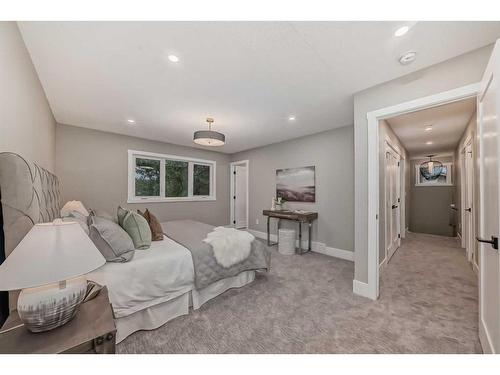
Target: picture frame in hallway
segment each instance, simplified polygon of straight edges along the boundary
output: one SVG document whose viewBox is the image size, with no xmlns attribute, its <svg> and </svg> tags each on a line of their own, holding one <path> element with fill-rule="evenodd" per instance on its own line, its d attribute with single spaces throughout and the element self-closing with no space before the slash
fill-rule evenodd
<svg viewBox="0 0 500 375">
<path fill-rule="evenodd" d="M 428 180 L 424 177 L 420 171 L 420 165 L 415 165 L 415 186 L 453 186 L 452 175 L 453 174 L 452 169 L 453 167 L 451 162 L 444 162 L 442 170 L 440 176 L 437 178 L 432 180 Z"/>
</svg>

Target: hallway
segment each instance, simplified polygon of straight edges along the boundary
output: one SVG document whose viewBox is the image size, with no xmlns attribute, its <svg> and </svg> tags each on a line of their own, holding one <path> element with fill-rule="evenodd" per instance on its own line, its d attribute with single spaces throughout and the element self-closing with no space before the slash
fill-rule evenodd
<svg viewBox="0 0 500 375">
<path fill-rule="evenodd" d="M 466 259 L 464 251 L 456 238 L 408 232 L 406 237 L 388 265 L 381 271 L 379 303 L 386 305 L 390 315 L 386 329 L 395 332 L 400 332 L 401 336 L 397 339 L 401 344 L 406 343 L 406 352 L 446 353 L 482 353 L 478 335 L 478 293 L 477 278 Z"/>
</svg>

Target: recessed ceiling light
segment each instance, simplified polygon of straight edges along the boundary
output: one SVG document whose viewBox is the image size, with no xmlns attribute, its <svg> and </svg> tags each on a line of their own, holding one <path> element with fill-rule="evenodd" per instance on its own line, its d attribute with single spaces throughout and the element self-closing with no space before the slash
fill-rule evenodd
<svg viewBox="0 0 500 375">
<path fill-rule="evenodd" d="M 426 129 L 423 130 L 428 131 L 432 131 L 433 129 L 431 125 L 430 125 L 424 128 Z"/>
<path fill-rule="evenodd" d="M 409 26 L 404 26 L 399 28 L 395 31 L 394 36 L 399 37 L 405 35 L 409 30 L 410 29 Z"/>
<path fill-rule="evenodd" d="M 289 116 L 288 120 L 291 121 L 295 121 L 296 119 L 297 118 L 293 115 Z"/>
<path fill-rule="evenodd" d="M 170 61 L 174 63 L 180 62 L 179 61 L 179 57 L 175 55 L 168 55 L 169 62 Z"/>
<path fill-rule="evenodd" d="M 426 142 L 427 145 L 431 145 L 434 143 L 431 141 Z"/>
<path fill-rule="evenodd" d="M 418 54 L 414 51 L 410 51 L 400 56 L 399 61 L 402 65 L 407 65 L 414 61 L 416 58 L 416 54 Z"/>
<path fill-rule="evenodd" d="M 136 121 L 132 119 L 128 119 L 127 122 L 130 124 L 135 124 L 136 122 Z"/>
</svg>

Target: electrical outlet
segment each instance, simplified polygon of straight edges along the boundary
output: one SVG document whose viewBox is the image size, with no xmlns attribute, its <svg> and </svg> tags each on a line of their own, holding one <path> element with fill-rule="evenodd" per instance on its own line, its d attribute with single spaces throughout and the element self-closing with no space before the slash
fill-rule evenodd
<svg viewBox="0 0 500 375">
<path fill-rule="evenodd" d="M 260 224 L 259 223 L 259 219 L 256 219 L 255 222 L 256 225 Z"/>
</svg>

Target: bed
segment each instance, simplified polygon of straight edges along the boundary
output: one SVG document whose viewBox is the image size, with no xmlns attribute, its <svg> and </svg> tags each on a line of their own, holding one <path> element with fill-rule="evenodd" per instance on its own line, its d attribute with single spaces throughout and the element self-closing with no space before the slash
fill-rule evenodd
<svg viewBox="0 0 500 375">
<path fill-rule="evenodd" d="M 108 263 L 87 275 L 88 279 L 108 287 L 110 301 L 113 307 L 117 332 L 117 343 L 136 331 L 154 329 L 179 316 L 189 314 L 190 308 L 199 309 L 203 304 L 231 288 L 241 287 L 254 281 L 256 270 L 269 268 L 270 253 L 262 253 L 268 268 L 256 267 L 251 264 L 246 267 L 235 266 L 232 270 L 218 270 L 219 277 L 208 279 L 212 282 L 201 282 L 200 261 L 193 250 L 165 235 L 163 241 L 154 241 L 148 250 L 137 250 L 132 260 L 125 263 Z M 59 190 L 59 182 L 56 176 L 34 163 L 29 162 L 15 153 L 0 153 L 0 187 L 3 218 L 4 249 L 5 257 L 9 255 L 34 224 L 44 222 L 49 222 L 59 217 L 61 204 Z M 10 310 L 14 309 L 17 301 L 17 293 L 11 292 L 9 296 Z M 194 226 L 207 229 L 207 224 L 194 222 Z M 214 271 L 215 266 L 211 265 L 210 273 Z M 184 221 L 181 226 L 187 226 Z"/>
</svg>

